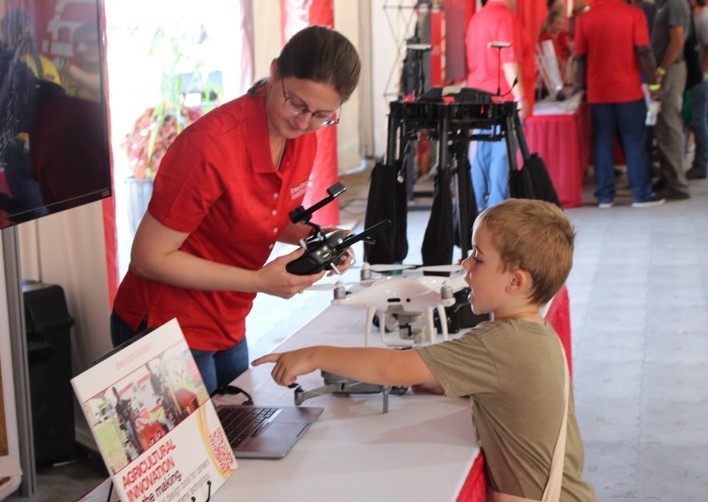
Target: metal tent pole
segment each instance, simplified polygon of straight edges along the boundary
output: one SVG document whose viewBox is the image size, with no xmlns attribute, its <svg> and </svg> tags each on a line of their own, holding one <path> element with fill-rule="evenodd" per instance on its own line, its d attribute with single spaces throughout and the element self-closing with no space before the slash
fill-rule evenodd
<svg viewBox="0 0 708 502">
<path fill-rule="evenodd" d="M 21 289 L 20 264 L 16 227 L 10 227 L 2 230 L 2 241 L 7 298 L 8 302 L 8 319 L 12 356 L 14 379 L 18 435 L 20 450 L 20 463 L 23 473 L 19 490 L 22 497 L 30 497 L 36 493 L 36 477 L 34 447 L 32 424 L 30 389 L 26 331 L 23 301 Z"/>
</svg>

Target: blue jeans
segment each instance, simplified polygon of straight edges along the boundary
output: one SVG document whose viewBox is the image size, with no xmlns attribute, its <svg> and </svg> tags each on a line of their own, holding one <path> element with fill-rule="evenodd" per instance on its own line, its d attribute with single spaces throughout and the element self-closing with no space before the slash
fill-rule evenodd
<svg viewBox="0 0 708 502">
<path fill-rule="evenodd" d="M 219 351 L 205 351 L 190 349 L 203 381 L 210 395 L 220 386 L 228 384 L 234 379 L 249 368 L 249 355 L 247 342 L 245 338 L 233 347 Z M 126 341 L 145 330 L 147 326 L 147 319 L 143 320 L 138 330 L 134 330 L 112 311 L 110 321 L 111 339 L 114 347 Z"/>
<path fill-rule="evenodd" d="M 702 174 L 706 174 L 708 165 L 708 81 L 703 81 L 693 86 L 690 90 L 692 102 L 692 114 L 691 127 L 695 135 L 695 154 L 692 165 L 692 169 L 698 173 Z"/>
<path fill-rule="evenodd" d="M 147 318 L 143 319 L 137 330 L 134 330 L 126 323 L 114 312 L 112 312 L 110 318 L 110 334 L 113 347 L 116 347 L 132 338 L 138 334 L 141 333 L 147 329 Z"/>
<path fill-rule="evenodd" d="M 646 105 L 643 99 L 625 103 L 591 104 L 593 140 L 593 156 L 596 185 L 596 197 L 600 203 L 609 203 L 615 199 L 615 168 L 613 152 L 613 144 L 618 132 L 621 138 L 623 150 L 627 166 L 627 172 L 634 202 L 647 201 L 651 196 L 651 180 L 649 175 L 648 162 L 645 146 L 646 128 L 645 124 L 646 112 Z"/>
<path fill-rule="evenodd" d="M 508 198 L 509 170 L 506 140 L 496 141 L 477 141 L 477 148 L 471 163 L 471 176 L 478 212 L 500 203 Z"/>
<path fill-rule="evenodd" d="M 228 384 L 237 377 L 248 369 L 249 365 L 249 356 L 248 345 L 245 337 L 243 340 L 231 348 L 219 351 L 204 351 L 192 349 L 191 352 L 199 370 L 203 381 L 210 395 L 219 387 Z"/>
</svg>

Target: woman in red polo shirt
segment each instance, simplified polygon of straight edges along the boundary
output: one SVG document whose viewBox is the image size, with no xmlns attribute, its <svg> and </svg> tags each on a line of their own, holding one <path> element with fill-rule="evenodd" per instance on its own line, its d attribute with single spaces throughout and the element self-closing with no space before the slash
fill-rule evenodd
<svg viewBox="0 0 708 502">
<path fill-rule="evenodd" d="M 111 318 L 111 336 L 114 347 L 145 329 L 156 328 L 174 317 L 178 320 L 209 393 L 226 384 L 248 368 L 248 349 L 245 337 L 245 319 L 258 292 L 289 298 L 321 278 L 323 274 L 300 276 L 287 273 L 285 265 L 303 254 L 301 249 L 265 264 L 276 241 L 294 244 L 311 233 L 311 226 L 290 223 L 289 212 L 302 203 L 316 152 L 316 135 L 308 133 L 337 123 L 338 110 L 353 92 L 359 80 L 360 60 L 352 44 L 336 31 L 313 25 L 294 35 L 271 64 L 269 78 L 256 83 L 245 95 L 210 112 L 182 132 L 167 151 L 155 180 L 153 196 L 132 245 L 130 268 L 118 289 Z"/>
</svg>

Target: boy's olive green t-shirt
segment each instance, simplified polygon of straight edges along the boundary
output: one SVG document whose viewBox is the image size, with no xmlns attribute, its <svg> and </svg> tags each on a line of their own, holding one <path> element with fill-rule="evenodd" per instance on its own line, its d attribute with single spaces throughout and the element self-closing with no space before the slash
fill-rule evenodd
<svg viewBox="0 0 708 502">
<path fill-rule="evenodd" d="M 469 397 L 473 400 L 474 420 L 482 449 L 484 450 L 491 487 L 500 492 L 540 500 L 548 480 L 551 459 L 560 428 L 564 406 L 564 354 L 558 336 L 550 325 L 518 320 L 484 322 L 457 339 L 442 343 L 421 347 L 417 351 L 450 398 Z M 591 486 L 582 479 L 584 452 L 576 418 L 571 384 L 569 399 L 566 450 L 561 501 L 595 501 L 596 497 Z"/>
</svg>

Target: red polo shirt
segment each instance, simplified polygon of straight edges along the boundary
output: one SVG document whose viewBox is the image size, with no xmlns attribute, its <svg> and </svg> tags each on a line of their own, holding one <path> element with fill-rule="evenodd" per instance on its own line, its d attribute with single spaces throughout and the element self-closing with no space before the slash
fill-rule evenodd
<svg viewBox="0 0 708 502">
<path fill-rule="evenodd" d="M 645 16 L 638 7 L 628 5 L 621 0 L 597 0 L 594 7 L 579 17 L 576 24 L 575 43 L 575 54 L 587 56 L 586 86 L 588 103 L 621 103 L 643 99 L 644 95 L 641 86 L 641 72 L 636 51 L 636 47 L 649 45 L 649 36 Z"/>
<path fill-rule="evenodd" d="M 542 42 L 548 40 L 552 41 L 557 59 L 567 62 L 572 54 L 569 44 L 569 37 L 567 32 L 560 32 L 555 35 L 544 31 L 539 37 L 539 41 Z"/>
<path fill-rule="evenodd" d="M 264 96 L 244 96 L 213 110 L 181 133 L 169 149 L 160 166 L 148 212 L 167 227 L 190 234 L 181 247 L 185 252 L 213 261 L 251 270 L 264 266 L 274 244 L 289 222 L 289 212 L 302 202 L 316 151 L 316 136 L 310 133 L 288 141 L 280 169 L 276 169 L 271 159 Z M 120 286 L 113 307 L 118 316 L 135 329 L 146 315 L 149 327 L 158 327 L 174 317 L 178 319 L 190 348 L 200 350 L 222 350 L 233 346 L 245 337 L 245 320 L 256 294 L 239 292 L 186 290 L 139 277 L 129 271 Z"/>
<path fill-rule="evenodd" d="M 496 94 L 499 81 L 502 95 L 509 101 L 513 100 L 509 85 L 506 81 L 503 70 L 500 74 L 499 61 L 501 56 L 501 63 L 512 62 L 519 62 L 523 53 L 522 38 L 520 30 L 520 25 L 513 11 L 504 4 L 494 0 L 490 0 L 480 11 L 473 15 L 467 27 L 465 40 L 466 46 L 466 55 L 468 71 L 467 76 L 467 86 Z M 487 46 L 491 42 L 511 42 L 511 47 L 500 49 Z"/>
</svg>

